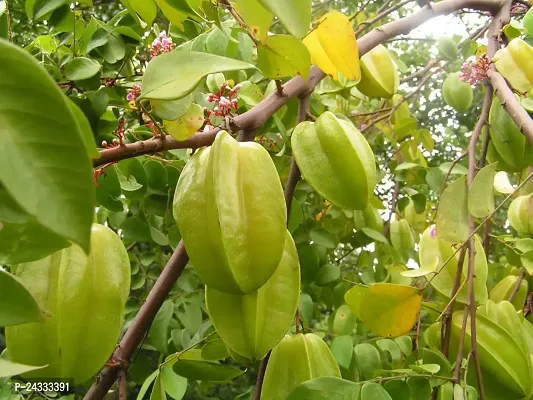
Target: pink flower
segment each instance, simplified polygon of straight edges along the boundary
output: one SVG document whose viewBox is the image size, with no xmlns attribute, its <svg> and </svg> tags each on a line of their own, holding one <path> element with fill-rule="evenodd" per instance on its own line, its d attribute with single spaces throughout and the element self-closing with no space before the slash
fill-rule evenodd
<svg viewBox="0 0 533 400">
<path fill-rule="evenodd" d="M 474 85 L 481 83 L 489 79 L 487 73 L 489 69 L 492 62 L 488 59 L 486 55 L 482 55 L 476 62 L 471 64 L 467 63 L 463 63 L 462 70 L 459 74 L 459 78 L 463 81 L 468 83 Z"/>
<path fill-rule="evenodd" d="M 437 236 L 437 231 L 435 226 L 433 226 L 430 231 L 430 234 L 431 238 L 435 239 Z"/>
<path fill-rule="evenodd" d="M 142 84 L 140 83 L 135 83 L 129 90 L 127 96 L 127 100 L 130 101 L 134 101 L 140 96 L 142 88 Z"/>
<path fill-rule="evenodd" d="M 167 36 L 166 31 L 161 31 L 158 37 L 154 40 L 149 48 L 152 58 L 160 54 L 169 52 L 173 50 L 176 46 L 173 42 L 172 38 Z"/>
</svg>

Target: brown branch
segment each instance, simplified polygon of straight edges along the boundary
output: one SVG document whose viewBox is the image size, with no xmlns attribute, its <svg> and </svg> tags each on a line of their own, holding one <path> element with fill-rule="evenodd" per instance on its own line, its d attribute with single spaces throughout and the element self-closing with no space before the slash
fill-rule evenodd
<svg viewBox="0 0 533 400">
<path fill-rule="evenodd" d="M 443 312 L 442 329 L 442 337 L 441 350 L 443 354 L 447 357 L 448 355 L 451 336 L 452 319 L 456 298 L 457 293 L 461 285 L 462 272 L 466 253 L 466 247 L 463 247 L 459 255 L 457 271 L 454 283 L 451 294 L 451 300 L 447 307 Z"/>
<path fill-rule="evenodd" d="M 469 317 L 471 326 L 470 331 L 471 336 L 472 356 L 475 366 L 480 400 L 485 400 L 485 395 L 477 345 L 476 318 L 476 305 L 474 281 L 475 271 L 476 243 L 474 233 L 476 229 L 475 220 L 474 216 L 469 213 L 468 218 L 469 231 L 470 235 L 469 244 L 468 285 L 466 303 L 463 320 L 459 351 L 457 355 L 455 374 L 454 373 L 455 382 L 458 383 L 461 369 L 461 362 L 464 354 L 464 344 L 467 327 L 466 325 Z M 488 85 L 485 95 L 482 109 L 468 146 L 469 165 L 467 180 L 469 190 L 476 174 L 476 147 L 483 129 L 488 118 L 492 101 L 492 87 Z"/>
<path fill-rule="evenodd" d="M 373 0 L 366 0 L 356 12 L 350 17 L 350 21 L 351 21 L 357 18 L 357 17 L 368 5 Z"/>
<path fill-rule="evenodd" d="M 127 400 L 127 375 L 126 377 L 127 371 L 123 369 L 120 374 L 119 387 L 119 400 Z"/>
<path fill-rule="evenodd" d="M 425 67 L 420 70 L 413 73 L 401 79 L 399 83 L 404 83 L 424 75 L 443 60 L 440 56 L 434 59 L 431 59 Z M 490 24 L 486 24 L 475 31 L 457 45 L 458 50 L 460 50 L 468 40 L 476 40 L 480 38 L 489 28 Z"/>
<path fill-rule="evenodd" d="M 510 302 L 512 302 L 516 296 L 520 289 L 522 281 L 524 280 L 526 271 L 523 267 L 520 273 L 519 278 L 516 283 L 515 288 L 514 286 L 513 291 L 511 294 L 508 300 Z M 523 303 L 521 306 L 523 307 Z"/>
<path fill-rule="evenodd" d="M 260 42 L 257 37 L 251 29 L 246 23 L 238 11 L 237 11 L 229 0 L 218 0 L 218 4 L 228 9 L 228 10 L 233 17 L 245 31 L 257 47 Z"/>
<path fill-rule="evenodd" d="M 365 21 L 360 24 L 355 32 L 356 37 L 370 26 L 386 17 L 395 11 L 399 9 L 405 5 L 414 1 L 415 0 L 403 0 L 403 1 L 394 6 L 379 13 L 373 18 L 369 20 Z"/>
<path fill-rule="evenodd" d="M 455 159 L 453 161 L 444 178 L 443 184 L 441 186 L 439 197 L 442 196 L 443 193 L 446 187 L 446 184 L 452 172 L 455 167 L 459 162 L 460 161 L 468 155 L 468 153 L 464 152 Z"/>
<path fill-rule="evenodd" d="M 110 388 L 117 379 L 119 374 L 128 364 L 135 351 L 142 341 L 149 329 L 153 320 L 169 293 L 175 282 L 180 276 L 185 268 L 189 259 L 182 241 L 180 242 L 141 307 L 131 326 L 129 327 L 113 355 L 113 359 L 119 362 L 118 366 L 109 367 L 105 367 L 91 387 L 85 396 L 83 400 L 102 400 Z"/>
<path fill-rule="evenodd" d="M 489 11 L 496 10 L 501 4 L 501 0 L 445 0 L 432 5 L 432 8 L 425 7 L 414 13 L 399 20 L 388 23 L 373 30 L 358 40 L 359 52 L 361 57 L 373 48 L 387 40 L 402 34 L 406 34 L 431 18 L 451 13 L 461 8 L 475 8 Z M 247 130 L 260 127 L 280 108 L 294 98 L 301 96 L 305 93 L 313 91 L 316 86 L 326 75 L 317 67 L 312 67 L 310 74 L 310 78 L 307 83 L 300 77 L 295 77 L 283 85 L 284 96 L 279 96 L 274 92 L 256 106 L 243 114 L 235 117 L 232 122 L 232 131 Z M 100 152 L 101 157 L 93 162 L 95 167 L 99 166 L 111 161 L 116 161 L 146 154 L 165 150 L 189 148 L 193 149 L 210 145 L 220 128 L 215 128 L 209 131 L 197 133 L 185 141 L 178 141 L 170 137 L 152 139 L 110 149 L 105 149 Z"/>
<path fill-rule="evenodd" d="M 385 236 L 389 234 L 392 217 L 395 212 L 396 206 L 397 203 L 400 190 L 400 182 L 396 180 L 394 187 L 391 202 L 390 211 L 387 222 L 386 221 Z"/>
<path fill-rule="evenodd" d="M 253 400 L 260 400 L 261 398 L 261 392 L 265 374 L 268 363 L 271 354 L 270 350 L 265 357 L 261 360 L 259 367 L 257 379 L 253 397 Z"/>
</svg>

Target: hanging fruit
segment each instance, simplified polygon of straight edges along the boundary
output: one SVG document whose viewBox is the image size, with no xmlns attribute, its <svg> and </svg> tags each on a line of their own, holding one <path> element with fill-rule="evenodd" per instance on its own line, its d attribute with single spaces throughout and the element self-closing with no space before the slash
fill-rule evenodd
<svg viewBox="0 0 533 400">
<path fill-rule="evenodd" d="M 533 195 L 520 196 L 512 201 L 509 207 L 507 216 L 513 228 L 522 236 L 530 236 L 533 232 Z"/>
<path fill-rule="evenodd" d="M 397 91 L 399 83 L 399 78 L 398 69 L 389 51 L 382 45 L 378 45 L 369 52 L 362 56 L 360 60 L 361 66 L 361 79 L 357 86 L 358 90 L 365 95 L 372 98 L 391 98 Z"/>
<path fill-rule="evenodd" d="M 253 292 L 265 284 L 274 273 L 281 259 L 285 242 L 286 220 L 286 209 L 282 187 L 277 171 L 268 152 L 259 144 L 252 142 L 239 143 L 226 132 L 220 131 L 211 147 L 200 149 L 188 162 L 180 176 L 174 198 L 174 215 L 190 259 L 204 283 L 211 288 L 230 294 L 245 294 Z"/>
<path fill-rule="evenodd" d="M 208 313 L 218 334 L 227 346 L 240 355 L 250 359 L 262 359 L 284 336 L 293 323 L 299 300 L 300 286 L 300 268 L 295 243 L 287 230 L 284 253 L 280 263 L 274 274 L 265 285 L 256 291 L 246 295 L 236 295 L 224 293 L 208 287 L 205 294 Z"/>
<path fill-rule="evenodd" d="M 513 293 L 520 278 L 515 275 L 509 275 L 504 278 L 495 285 L 492 289 L 489 296 L 491 300 L 497 303 L 501 301 L 509 300 Z M 516 310 L 519 311 L 523 309 L 526 299 L 528 292 L 528 282 L 524 279 L 520 279 L 520 286 L 517 292 L 512 301 L 512 303 Z"/>
<path fill-rule="evenodd" d="M 530 398 L 533 384 L 531 366 L 531 358 L 526 348 L 525 333 L 519 327 L 518 316 L 513 306 L 507 302 L 502 302 L 495 304 L 489 300 L 486 305 L 480 307 L 476 316 L 478 357 L 480 362 L 485 390 L 487 398 L 498 399 L 517 399 Z M 454 313 L 452 320 L 452 333 L 450 345 L 450 359 L 454 359 L 457 352 L 459 341 L 461 336 L 464 311 Z M 468 354 L 471 349 L 471 338 L 470 325 L 469 322 L 466 326 L 466 334 L 464 340 L 464 354 Z M 476 386 L 475 374 L 471 375 L 468 383 Z"/>
<path fill-rule="evenodd" d="M 339 119 L 331 112 L 327 111 L 317 118 L 316 122 L 303 122 L 297 125 L 292 135 L 291 141 L 294 157 L 304 177 L 319 194 L 335 205 L 352 210 L 364 210 L 372 194 L 377 181 L 374 155 L 368 143 L 362 134 L 349 122 Z"/>
<path fill-rule="evenodd" d="M 514 89 L 522 93 L 526 93 L 533 88 L 533 47 L 529 46 L 525 41 L 519 38 L 515 38 L 509 42 L 507 46 L 497 51 L 493 59 L 496 68 L 506 79 Z"/>
<path fill-rule="evenodd" d="M 262 387 L 261 396 L 261 400 L 283 400 L 301 383 L 319 377 L 326 376 L 341 377 L 339 367 L 331 351 L 325 342 L 313 333 L 307 334 L 297 334 L 293 336 L 286 335 L 277 346 L 272 351 L 266 370 Z"/>
<path fill-rule="evenodd" d="M 45 368 L 23 374 L 23 378 L 51 378 L 72 379 L 75 384 L 82 383 L 91 378 L 108 360 L 116 346 L 122 326 L 124 309 L 130 288 L 130 264 L 127 252 L 119 236 L 110 229 L 94 223 L 91 230 L 91 248 L 88 256 L 78 245 L 72 245 L 43 259 L 15 266 L 16 274 L 33 295 L 50 314 L 43 323 L 31 323 L 6 327 L 6 342 L 11 361 L 29 365 L 49 365 Z"/>
<path fill-rule="evenodd" d="M 464 113 L 471 107 L 473 98 L 473 91 L 470 84 L 462 81 L 459 77 L 459 72 L 454 73 L 450 73 L 444 81 L 442 88 L 442 91 L 444 102 L 456 110 L 456 111 Z"/>
<path fill-rule="evenodd" d="M 521 132 L 519 128 L 505 109 L 498 97 L 494 97 L 490 110 L 489 121 L 491 142 L 494 149 L 505 163 L 514 169 L 519 171 L 533 164 L 533 146 Z"/>
</svg>

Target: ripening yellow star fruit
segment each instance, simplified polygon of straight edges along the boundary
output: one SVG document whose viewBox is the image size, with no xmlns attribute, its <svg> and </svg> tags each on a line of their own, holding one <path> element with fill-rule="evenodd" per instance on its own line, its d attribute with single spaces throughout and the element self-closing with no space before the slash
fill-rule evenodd
<svg viewBox="0 0 533 400">
<path fill-rule="evenodd" d="M 514 89 L 520 92 L 525 93 L 529 91 L 533 88 L 533 47 L 529 46 L 525 41 L 519 38 L 515 38 L 504 48 L 497 51 L 493 59 L 496 68 L 506 79 Z"/>
<path fill-rule="evenodd" d="M 358 45 L 352 25 L 348 17 L 338 11 L 334 11 L 327 14 L 320 19 L 316 28 L 309 33 L 303 40 L 311 55 L 312 63 L 316 65 L 326 73 L 331 76 L 337 81 L 339 78 L 339 72 L 349 80 L 358 82 L 361 77 L 361 71 L 360 67 Z"/>
</svg>

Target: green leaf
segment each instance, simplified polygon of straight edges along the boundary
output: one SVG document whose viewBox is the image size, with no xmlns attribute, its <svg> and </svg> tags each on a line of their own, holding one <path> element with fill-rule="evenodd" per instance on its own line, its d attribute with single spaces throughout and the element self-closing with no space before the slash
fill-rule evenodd
<svg viewBox="0 0 533 400">
<path fill-rule="evenodd" d="M 529 37 L 533 36 L 533 10 L 530 8 L 523 18 L 522 23 L 523 26 L 526 30 Z"/>
<path fill-rule="evenodd" d="M 291 206 L 291 210 L 290 215 L 288 226 L 288 230 L 292 233 L 301 225 L 304 220 L 304 217 L 302 208 L 298 201 L 294 198 L 293 198 Z"/>
<path fill-rule="evenodd" d="M 404 335 L 410 331 L 416 322 L 421 307 L 422 293 L 418 288 L 403 285 L 384 283 L 376 283 L 369 287 L 365 287 L 360 285 L 355 286 L 345 294 L 345 302 L 360 321 L 371 330 L 381 336 L 394 337 Z"/>
<path fill-rule="evenodd" d="M 179 375 L 185 377 L 190 380 L 206 381 L 213 382 L 223 382 L 231 380 L 243 374 L 245 371 L 238 368 L 227 365 L 223 365 L 212 362 L 195 360 L 184 359 L 180 358 L 173 366 L 175 372 Z"/>
<path fill-rule="evenodd" d="M 462 165 L 457 163 L 453 168 L 451 171 L 451 174 L 465 175 L 468 173 L 468 169 Z M 454 164 L 450 162 L 446 162 L 442 164 L 439 167 L 442 172 L 447 173 L 450 169 L 452 166 Z"/>
<path fill-rule="evenodd" d="M 197 332 L 201 325 L 202 321 L 202 312 L 199 305 L 196 303 L 185 303 L 182 308 L 177 311 L 177 315 L 180 321 L 192 336 Z"/>
<path fill-rule="evenodd" d="M 306 293 L 301 293 L 299 303 L 298 309 L 300 312 L 302 319 L 303 317 L 304 324 L 309 326 L 313 318 L 314 312 L 314 308 L 313 301 L 310 295 Z"/>
<path fill-rule="evenodd" d="M 263 42 L 258 44 L 257 50 L 258 54 L 258 65 L 263 75 L 271 79 L 280 79 L 286 77 L 293 77 L 298 75 L 307 81 L 311 65 L 311 56 L 306 46 L 299 40 L 292 36 L 284 35 L 274 35 L 266 38 Z"/>
<path fill-rule="evenodd" d="M 333 340 L 331 346 L 331 351 L 336 360 L 340 367 L 345 369 L 349 369 L 353 353 L 353 340 L 351 336 L 343 335 L 345 336 L 336 336 Z"/>
<path fill-rule="evenodd" d="M 475 176 L 468 194 L 468 209 L 473 216 L 477 218 L 484 218 L 491 214 L 495 210 L 494 197 L 494 180 L 496 173 L 497 162 L 495 162 L 482 168 Z"/>
<path fill-rule="evenodd" d="M 239 91 L 239 99 L 244 101 L 248 106 L 254 106 L 258 104 L 262 101 L 264 97 L 261 88 L 257 85 L 249 81 L 241 82 L 241 88 Z M 217 87 L 220 88 L 220 85 Z"/>
<path fill-rule="evenodd" d="M 236 0 L 234 5 L 252 32 L 262 41 L 266 37 L 269 29 L 273 21 L 274 15 L 266 9 L 256 0 Z"/>
<path fill-rule="evenodd" d="M 468 220 L 467 189 L 465 175 L 453 182 L 446 188 L 441 196 L 436 220 L 437 236 L 441 239 L 450 243 L 457 243 L 462 242 L 467 239 L 469 235 Z"/>
<path fill-rule="evenodd" d="M 150 61 L 143 77 L 141 98 L 145 99 L 168 100 L 176 100 L 184 97 L 193 91 L 203 78 L 210 74 L 221 72 L 248 69 L 255 69 L 256 67 L 251 64 L 236 60 L 205 53 L 183 50 L 174 50 L 174 51 L 160 55 Z"/>
<path fill-rule="evenodd" d="M 204 360 L 212 360 L 216 361 L 228 358 L 230 355 L 227 347 L 221 339 L 217 339 L 209 341 L 202 349 L 201 356 Z"/>
<path fill-rule="evenodd" d="M 141 387 L 137 396 L 136 400 L 143 400 L 145 395 L 153 381 L 157 378 L 159 374 L 159 370 L 158 369 L 155 371 L 146 378 Z"/>
<path fill-rule="evenodd" d="M 367 343 L 362 343 L 355 346 L 354 351 L 356 362 L 362 377 L 362 379 L 367 380 L 371 379 L 375 376 L 375 371 L 381 368 L 382 364 L 380 355 L 378 350 L 373 346 Z"/>
<path fill-rule="evenodd" d="M 326 286 L 332 283 L 341 279 L 341 271 L 340 266 L 336 265 L 329 265 L 329 264 L 321 267 L 318 272 L 315 279 L 317 286 Z"/>
<path fill-rule="evenodd" d="M 0 270 L 0 327 L 8 326 L 40 321 L 42 319 L 40 307 L 31 294 L 18 279 L 17 277 L 1 269 Z"/>
<path fill-rule="evenodd" d="M 387 239 L 383 234 L 376 230 L 368 227 L 363 227 L 361 230 L 364 234 L 375 241 L 384 243 L 388 243 Z"/>
<path fill-rule="evenodd" d="M 367 382 L 362 386 L 361 393 L 361 400 L 393 400 L 386 390 L 380 385 L 376 383 L 372 382 Z"/>
<path fill-rule="evenodd" d="M 292 35 L 301 40 L 307 33 L 310 27 L 311 21 L 311 14 L 312 0 L 258 0 L 265 8 L 273 13 L 281 22 L 289 32 Z"/>
<path fill-rule="evenodd" d="M 286 400 L 322 400 L 326 399 L 333 400 L 357 400 L 360 398 L 361 384 L 335 377 L 319 377 L 302 383 L 293 390 Z"/>
<path fill-rule="evenodd" d="M 52 232 L 37 222 L 35 218 L 28 215 L 15 201 L 4 188 L 0 187 L 0 264 L 12 264 L 33 261 L 43 258 L 56 251 L 69 246 L 69 242 L 60 236 Z"/>
<path fill-rule="evenodd" d="M 157 15 L 157 6 L 154 0 L 129 0 L 129 2 L 134 11 L 145 21 L 148 26 L 151 26 Z"/>
<path fill-rule="evenodd" d="M 87 151 L 87 152 L 92 159 L 97 159 L 101 156 L 96 145 L 92 129 L 89 122 L 87 118 L 81 109 L 72 101 L 69 102 L 70 109 L 76 121 Z"/>
<path fill-rule="evenodd" d="M 157 116 L 164 120 L 172 121 L 177 119 L 184 115 L 187 111 L 195 98 L 192 93 L 181 99 L 172 101 L 168 101 L 152 100 L 151 103 L 154 111 Z"/>
<path fill-rule="evenodd" d="M 50 254 L 69 246 L 69 242 L 48 229 L 44 227 L 33 218 L 29 217 L 24 223 L 18 223 L 0 222 L 0 264 L 9 264 L 27 262 L 37 260 L 45 257 Z"/>
<path fill-rule="evenodd" d="M 126 53 L 126 46 L 120 34 L 114 33 L 108 34 L 108 41 L 102 46 L 98 48 L 98 50 L 106 62 L 113 64 L 121 60 L 125 57 Z"/>
<path fill-rule="evenodd" d="M 410 391 L 412 400 L 426 400 L 431 398 L 431 394 L 432 390 L 429 381 L 429 379 L 421 377 L 410 377 L 407 381 Z"/>
<path fill-rule="evenodd" d="M 413 163 L 409 162 L 404 162 L 402 163 L 396 167 L 395 171 L 399 171 L 411 169 L 415 168 L 419 168 L 422 167 L 418 164 Z"/>
<path fill-rule="evenodd" d="M 410 394 L 410 390 L 407 382 L 398 380 L 390 380 L 392 381 L 385 382 L 383 386 L 386 391 L 388 392 L 392 399 L 397 400 L 411 400 Z M 443 400 L 442 398 L 438 400 Z"/>
<path fill-rule="evenodd" d="M 376 340 L 376 345 L 384 352 L 388 352 L 390 355 L 392 362 L 399 362 L 401 359 L 401 352 L 399 346 L 393 340 L 389 339 L 381 339 L 377 341 Z"/>
<path fill-rule="evenodd" d="M 123 211 L 124 207 L 123 203 L 120 200 L 120 195 L 122 194 L 120 182 L 117 173 L 116 165 L 106 169 L 104 173 L 99 175 L 98 178 L 96 192 L 97 203 L 112 211 Z"/>
<path fill-rule="evenodd" d="M 334 234 L 322 228 L 313 228 L 309 233 L 309 237 L 313 242 L 325 247 L 333 249 L 333 248 L 337 247 L 338 241 Z"/>
<path fill-rule="evenodd" d="M 394 339 L 394 340 L 402 352 L 406 356 L 408 357 L 412 352 L 412 348 L 413 346 L 411 337 L 407 336 L 402 336 L 400 337 Z"/>
<path fill-rule="evenodd" d="M 66 0 L 35 0 L 30 2 L 32 5 L 32 10 L 31 15 L 28 15 L 29 18 L 37 20 L 41 18 L 52 11 L 59 8 L 66 3 Z"/>
<path fill-rule="evenodd" d="M 162 381 L 161 374 L 159 373 L 156 378 L 154 383 L 150 397 L 150 400 L 166 400 L 166 396 Z"/>
<path fill-rule="evenodd" d="M 165 392 L 172 398 L 176 400 L 181 400 L 184 396 L 186 392 L 188 382 L 186 378 L 180 376 L 175 373 L 172 367 L 173 364 L 169 363 L 163 366 L 159 375 Z M 166 396 L 163 397 L 166 399 Z"/>
<path fill-rule="evenodd" d="M 187 19 L 190 8 L 188 7 L 188 11 L 184 11 L 179 8 L 179 3 L 183 3 L 183 1 L 167 0 L 156 0 L 156 2 L 165 17 L 174 25 L 182 30 L 183 30 L 183 22 Z"/>
<path fill-rule="evenodd" d="M 67 79 L 74 81 L 88 79 L 94 76 L 99 73 L 101 67 L 100 63 L 92 59 L 84 57 L 77 57 L 68 62 L 65 67 L 65 75 Z"/>
<path fill-rule="evenodd" d="M 427 373 L 431 374 L 435 374 L 439 372 L 441 368 L 439 364 L 422 364 L 418 365 L 410 365 L 410 368 L 414 371 L 423 374 L 427 374 Z"/>
<path fill-rule="evenodd" d="M 48 365 L 40 366 L 31 366 L 17 363 L 7 360 L 0 358 L 0 378 L 9 377 L 19 375 L 31 371 L 41 369 L 46 367 Z"/>
<path fill-rule="evenodd" d="M 66 98 L 53 80 L 30 54 L 0 39 L 0 117 L 2 124 L 0 139 L 0 179 L 7 190 L 21 206 L 43 226 L 81 246 L 85 251 L 89 252 L 90 230 L 93 219 L 95 199 L 92 166 L 81 132 Z"/>
<path fill-rule="evenodd" d="M 164 354 L 168 353 L 168 330 L 169 324 L 173 314 L 174 306 L 172 300 L 166 300 L 161 307 L 156 316 L 153 322 L 149 332 L 148 337 L 153 345 L 160 352 Z"/>
<path fill-rule="evenodd" d="M 196 133 L 202 126 L 205 120 L 203 107 L 198 104 L 191 104 L 191 105 L 185 114 L 175 120 L 169 121 L 164 121 L 164 127 L 168 133 L 178 141 L 182 141 L 187 139 Z"/>
</svg>

